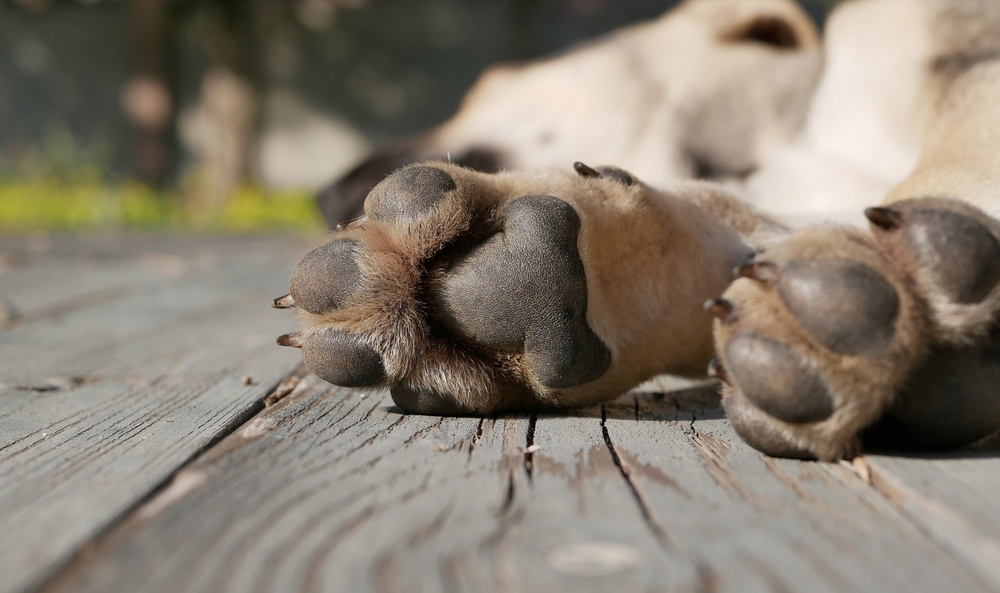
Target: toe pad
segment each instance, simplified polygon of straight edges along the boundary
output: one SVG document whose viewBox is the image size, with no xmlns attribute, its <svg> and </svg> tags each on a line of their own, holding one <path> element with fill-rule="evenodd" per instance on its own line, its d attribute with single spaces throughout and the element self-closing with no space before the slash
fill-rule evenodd
<svg viewBox="0 0 1000 593">
<path fill-rule="evenodd" d="M 304 336 L 302 347 L 302 356 L 307 367 L 322 379 L 330 383 L 344 387 L 359 387 L 376 385 L 385 380 L 386 375 L 380 355 L 374 350 L 347 332 L 336 330 L 329 330 Z"/>
<path fill-rule="evenodd" d="M 295 268 L 291 280 L 291 295 L 297 305 L 310 313 L 318 314 L 342 308 L 354 293 L 361 281 L 361 272 L 356 260 L 356 253 L 359 246 L 357 242 L 352 240 L 336 240 L 325 244 L 308 253 Z"/>
<path fill-rule="evenodd" d="M 917 208 L 908 214 L 906 227 L 907 241 L 913 250 L 916 260 L 935 276 L 935 283 L 956 302 L 964 304 L 977 303 L 987 296 L 1000 281 L 1000 242 L 986 227 L 969 217 L 949 210 Z"/>
<path fill-rule="evenodd" d="M 796 423 L 818 422 L 829 418 L 834 412 L 834 401 L 825 384 L 790 348 L 776 341 L 748 334 L 742 334 L 734 337 L 726 346 L 727 369 L 734 384 L 754 405 L 767 414 L 785 422 Z"/>
<path fill-rule="evenodd" d="M 455 181 L 449 174 L 437 168 L 426 166 L 412 166 L 397 171 L 378 184 L 369 195 L 365 205 L 368 216 L 375 220 L 400 222 L 419 218 L 431 210 L 450 192 L 457 188 Z"/>
<path fill-rule="evenodd" d="M 895 323 L 900 307 L 899 297 L 894 289 L 878 272 L 867 266 L 853 262 L 836 260 L 794 260 L 783 267 L 777 287 L 778 294 L 787 309 L 810 335 L 825 347 L 840 354 L 857 355 L 873 355 L 884 351 L 893 341 Z"/>
</svg>

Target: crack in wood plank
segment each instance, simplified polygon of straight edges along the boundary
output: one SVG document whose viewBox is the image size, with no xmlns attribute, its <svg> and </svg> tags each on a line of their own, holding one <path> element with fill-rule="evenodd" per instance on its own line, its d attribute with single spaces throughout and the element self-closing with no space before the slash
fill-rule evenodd
<svg viewBox="0 0 1000 593">
<path fill-rule="evenodd" d="M 770 513 L 779 513 L 781 509 L 758 496 L 747 488 L 734 474 L 729 468 L 727 460 L 730 444 L 709 434 L 698 431 L 693 420 L 688 429 L 688 435 L 691 442 L 702 459 L 703 465 L 711 477 L 722 487 L 747 502 Z"/>
<path fill-rule="evenodd" d="M 532 414 L 529 419 L 526 437 L 526 442 L 524 450 L 524 468 L 529 482 L 533 480 L 534 459 L 534 455 L 537 449 L 534 444 L 534 440 L 537 421 L 537 414 Z"/>
<path fill-rule="evenodd" d="M 614 463 L 632 494 L 645 524 L 661 547 L 668 549 L 674 547 L 665 529 L 659 521 L 640 486 L 633 478 L 632 469 L 621 457 L 610 435 L 607 425 L 607 414 L 604 406 L 602 404 L 601 429 L 603 438 Z"/>
<path fill-rule="evenodd" d="M 484 435 L 484 426 L 485 418 L 480 418 L 474 431 L 467 437 L 456 444 L 456 447 L 460 449 L 466 449 L 468 458 L 470 461 L 476 447 Z"/>
<path fill-rule="evenodd" d="M 435 430 L 440 430 L 445 420 L 445 417 L 441 417 L 434 423 L 415 432 L 403 442 L 408 447 L 428 433 Z"/>
<path fill-rule="evenodd" d="M 382 431 L 377 432 L 354 447 L 350 449 L 345 453 L 344 457 L 347 457 L 372 444 L 380 438 L 382 438 L 393 431 L 405 422 L 405 416 L 401 416 Z M 367 421 L 370 416 L 380 405 L 376 403 L 365 415 L 365 419 L 362 423 Z M 406 444 L 410 444 L 408 439 Z"/>
<path fill-rule="evenodd" d="M 497 512 L 497 516 L 501 518 L 508 516 L 513 508 L 516 496 L 516 488 L 515 479 L 512 471 L 508 470 L 506 485 L 506 489 L 500 506 Z"/>
</svg>

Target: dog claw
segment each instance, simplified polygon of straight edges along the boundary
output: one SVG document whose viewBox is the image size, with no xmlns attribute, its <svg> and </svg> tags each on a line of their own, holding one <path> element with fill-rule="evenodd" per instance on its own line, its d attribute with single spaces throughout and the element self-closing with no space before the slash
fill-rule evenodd
<svg viewBox="0 0 1000 593">
<path fill-rule="evenodd" d="M 714 298 L 705 302 L 704 306 L 705 310 L 721 320 L 725 321 L 733 313 L 734 305 L 728 300 L 720 298 Z"/>
<path fill-rule="evenodd" d="M 367 219 L 367 215 L 362 215 L 357 217 L 341 222 L 336 225 L 336 229 L 340 231 L 352 228 L 362 223 Z"/>
<path fill-rule="evenodd" d="M 743 277 L 766 283 L 775 283 L 778 279 L 778 268 L 774 263 L 768 262 L 755 262 L 742 265 L 734 269 L 734 277 Z"/>
<path fill-rule="evenodd" d="M 706 372 L 709 377 L 717 379 L 725 383 L 729 383 L 728 376 L 718 357 L 713 356 L 710 360 Z"/>
<path fill-rule="evenodd" d="M 581 162 L 577 161 L 573 165 L 574 170 L 582 177 L 588 178 L 591 177 L 599 177 L 600 173 L 596 170 Z"/>
<path fill-rule="evenodd" d="M 292 332 L 278 337 L 276 341 L 278 345 L 297 348 L 301 348 L 303 344 L 301 334 L 297 332 Z"/>
<path fill-rule="evenodd" d="M 870 207 L 865 210 L 865 215 L 872 224 L 885 231 L 891 231 L 899 228 L 904 223 L 903 214 L 899 211 L 891 208 L 883 207 Z"/>
<path fill-rule="evenodd" d="M 291 294 L 287 294 L 273 300 L 272 304 L 272 308 L 283 309 L 291 308 L 296 306 L 294 299 Z"/>
</svg>

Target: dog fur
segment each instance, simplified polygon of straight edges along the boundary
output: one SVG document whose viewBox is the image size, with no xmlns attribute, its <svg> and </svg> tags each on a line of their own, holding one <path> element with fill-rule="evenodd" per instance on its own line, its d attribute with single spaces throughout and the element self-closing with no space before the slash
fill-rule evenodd
<svg viewBox="0 0 1000 593">
<path fill-rule="evenodd" d="M 1000 427 L 1000 404 L 993 383 L 1000 375 L 996 320 L 1000 306 L 1000 154 L 1000 6 L 990 0 L 850 0 L 830 15 L 823 47 L 812 24 L 793 2 L 782 0 L 688 0 L 664 17 L 547 61 L 490 69 L 470 92 L 455 118 L 419 137 L 377 154 L 324 194 L 324 213 L 335 223 L 367 195 L 364 215 L 336 233 L 296 269 L 290 295 L 276 300 L 276 306 L 300 306 L 303 329 L 278 340 L 302 348 L 308 366 L 330 382 L 355 386 L 389 386 L 396 404 L 412 413 L 487 414 L 510 409 L 562 408 L 603 402 L 657 373 L 699 376 L 715 352 L 726 411 L 738 434 L 753 446 L 771 455 L 835 459 L 858 452 L 864 440 L 938 448 L 968 443 Z M 542 253 L 554 254 L 551 274 L 510 276 L 508 270 Z M 847 220 L 867 212 L 870 230 L 825 224 L 791 232 L 805 220 Z M 458 162 L 431 162 L 384 175 L 408 163 L 451 154 Z M 564 168 L 577 159 L 615 166 Z M 944 374 L 956 378 L 947 387 L 934 380 Z"/>
</svg>

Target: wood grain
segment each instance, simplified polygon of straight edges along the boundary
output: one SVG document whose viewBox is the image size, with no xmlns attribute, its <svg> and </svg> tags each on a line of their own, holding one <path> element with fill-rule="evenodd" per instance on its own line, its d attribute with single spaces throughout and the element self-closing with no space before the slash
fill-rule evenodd
<svg viewBox="0 0 1000 593">
<path fill-rule="evenodd" d="M 151 241 L 119 245 L 107 238 L 54 244 L 51 249 L 24 254 L 17 266 L 0 274 L 0 294 L 23 304 L 25 314 L 42 307 L 59 314 L 38 316 L 0 331 L 0 516 L 0 591 L 24 591 L 43 580 L 72 554 L 127 513 L 188 460 L 251 417 L 271 388 L 297 365 L 297 354 L 271 346 L 290 320 L 269 310 L 267 298 L 287 285 L 287 266 L 305 246 L 299 241 L 253 240 L 218 242 Z M 83 306 L 58 306 L 101 289 L 114 298 L 94 299 Z M 2 247 L 9 252 L 20 247 L 8 237 Z M 149 262 L 171 262 L 166 270 Z"/>
<path fill-rule="evenodd" d="M 994 591 L 994 573 L 973 565 L 963 552 L 940 547 L 899 507 L 844 466 L 764 458 L 738 441 L 723 419 L 713 388 L 629 395 L 606 406 L 557 416 L 478 419 L 401 416 L 384 394 L 366 395 L 327 387 L 308 377 L 291 397 L 264 412 L 177 476 L 172 486 L 137 511 L 44 591 L 377 591 L 381 592 L 518 591 L 892 591 L 919 584 L 922 590 Z"/>
<path fill-rule="evenodd" d="M 0 294 L 21 312 L 0 331 L 0 575 L 0 592 L 353 592 L 676 591 L 706 592 L 801 591 L 1000 591 L 1000 510 L 997 506 L 1000 440 L 940 456 L 868 455 L 849 465 L 768 459 L 741 443 L 725 421 L 714 387 L 659 380 L 604 406 L 559 414 L 478 419 L 403 415 L 383 391 L 367 393 L 330 387 L 304 371 L 292 393 L 265 408 L 263 399 L 298 367 L 298 352 L 274 347 L 272 338 L 294 326 L 290 313 L 269 310 L 269 301 L 287 287 L 288 273 L 309 242 L 272 238 L 182 238 L 134 236 L 31 241 L 0 237 Z"/>
</svg>

